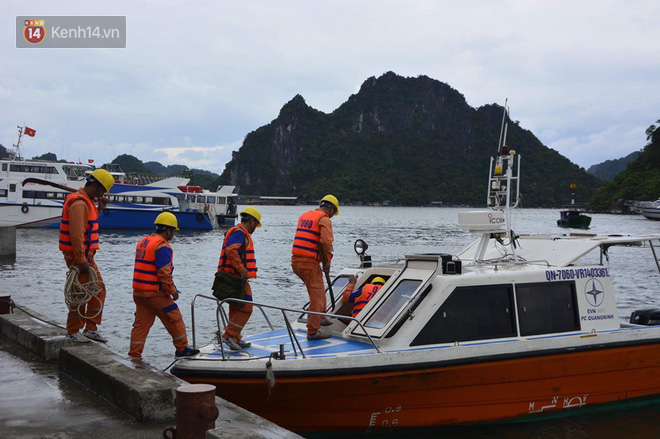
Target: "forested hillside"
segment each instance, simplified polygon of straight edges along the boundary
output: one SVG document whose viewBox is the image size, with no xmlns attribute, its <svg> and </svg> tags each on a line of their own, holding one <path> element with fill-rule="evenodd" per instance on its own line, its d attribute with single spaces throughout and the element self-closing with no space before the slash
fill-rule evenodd
<svg viewBox="0 0 660 439">
<path fill-rule="evenodd" d="M 640 155 L 612 180 L 607 182 L 595 195 L 592 201 L 592 209 L 600 211 L 625 210 L 625 200 L 654 200 L 660 197 L 660 120 L 655 125 L 651 125 L 646 131 L 648 143 L 644 148 Z"/>
<path fill-rule="evenodd" d="M 405 78 L 389 72 L 379 77 L 366 79 L 358 92 L 329 115 L 308 106 L 302 96 L 296 96 L 284 106 L 275 120 L 247 135 L 243 144 L 226 167 L 218 183 L 237 185 L 241 194 L 295 195 L 307 200 L 318 199 L 326 193 L 333 193 L 345 202 L 381 202 L 386 200 L 404 205 L 419 205 L 437 201 L 447 204 L 484 205 L 485 199 L 489 158 L 497 152 L 503 109 L 498 105 L 488 105 L 475 109 L 469 106 L 462 94 L 445 84 L 425 76 Z M 526 207 L 563 205 L 570 201 L 570 182 L 579 185 L 576 202 L 587 202 L 600 184 L 600 180 L 541 143 L 531 132 L 510 121 L 507 145 L 523 156 L 523 203 Z"/>
<path fill-rule="evenodd" d="M 608 160 L 604 162 L 590 166 L 586 171 L 604 180 L 611 180 L 628 166 L 628 164 L 635 160 L 640 155 L 640 151 L 636 151 L 631 153 L 625 157 L 613 160 Z"/>
</svg>

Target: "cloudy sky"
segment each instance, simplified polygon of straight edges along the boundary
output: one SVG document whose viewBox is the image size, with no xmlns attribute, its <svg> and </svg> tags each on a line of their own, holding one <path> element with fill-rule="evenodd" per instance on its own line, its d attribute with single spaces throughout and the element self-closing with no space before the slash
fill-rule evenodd
<svg viewBox="0 0 660 439">
<path fill-rule="evenodd" d="M 17 124 L 37 129 L 37 137 L 25 139 L 22 150 L 27 158 L 52 151 L 60 158 L 101 163 L 125 153 L 167 164 L 179 163 L 220 173 L 248 133 L 276 118 L 281 107 L 298 93 L 313 107 L 329 114 L 349 98 L 367 78 L 391 71 L 403 76 L 427 75 L 457 89 L 472 107 L 509 100 L 512 118 L 531 131 L 545 144 L 582 167 L 624 156 L 645 146 L 645 130 L 660 117 L 660 2 L 628 0 L 467 0 L 463 1 L 381 0 L 299 0 L 203 1 L 143 0 L 85 1 L 3 0 L 0 4 L 0 144 L 9 147 L 17 141 Z M 16 49 L 16 16 L 88 15 L 127 16 L 127 49 Z"/>
</svg>

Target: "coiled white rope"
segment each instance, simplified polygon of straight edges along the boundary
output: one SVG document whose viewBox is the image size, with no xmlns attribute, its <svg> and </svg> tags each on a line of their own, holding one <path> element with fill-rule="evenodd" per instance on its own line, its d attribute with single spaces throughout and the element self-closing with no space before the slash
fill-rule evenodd
<svg viewBox="0 0 660 439">
<path fill-rule="evenodd" d="M 76 309 L 81 316 L 87 319 L 92 319 L 100 315 L 103 309 L 103 303 L 97 297 L 101 290 L 101 288 L 98 283 L 98 278 L 95 270 L 90 265 L 89 272 L 90 277 L 89 282 L 81 283 L 79 279 L 80 272 L 77 266 L 72 265 L 67 274 L 64 290 L 65 304 L 72 310 Z M 81 310 L 92 298 L 96 298 L 99 302 L 99 309 L 97 313 L 91 316 L 84 314 Z"/>
</svg>

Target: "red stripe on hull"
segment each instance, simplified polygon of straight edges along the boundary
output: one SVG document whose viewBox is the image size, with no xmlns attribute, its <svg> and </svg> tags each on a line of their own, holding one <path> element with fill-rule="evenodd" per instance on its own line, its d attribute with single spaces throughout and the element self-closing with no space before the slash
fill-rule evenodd
<svg viewBox="0 0 660 439">
<path fill-rule="evenodd" d="M 413 428 L 497 421 L 570 410 L 586 406 L 660 394 L 660 345 L 652 345 L 592 351 L 410 371 L 327 377 L 278 378 L 275 366 L 276 383 L 269 396 L 264 371 L 264 379 L 185 379 L 192 383 L 207 383 L 216 385 L 218 395 L 284 427 L 297 432 L 342 430 L 363 431 L 386 428 Z"/>
</svg>

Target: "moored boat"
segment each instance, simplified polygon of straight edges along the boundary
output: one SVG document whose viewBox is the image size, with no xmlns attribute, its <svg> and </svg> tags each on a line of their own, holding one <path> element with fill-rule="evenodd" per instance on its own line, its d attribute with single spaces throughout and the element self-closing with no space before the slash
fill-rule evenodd
<svg viewBox="0 0 660 439">
<path fill-rule="evenodd" d="M 577 206 L 574 199 L 575 195 L 575 190 L 578 186 L 574 183 L 571 183 L 569 188 L 573 191 L 571 195 L 572 196 L 571 203 L 565 209 L 560 211 L 560 218 L 557 222 L 557 226 L 565 228 L 588 229 L 591 222 L 591 217 L 584 214 L 585 210 Z"/>
<path fill-rule="evenodd" d="M 579 209 L 575 208 L 568 208 L 568 209 L 560 211 L 560 219 L 557 220 L 557 226 L 565 228 L 588 229 L 590 225 L 591 221 L 591 217 L 584 214 L 584 210 Z"/>
<path fill-rule="evenodd" d="M 233 190 L 234 186 L 221 186 L 214 192 L 188 185 L 190 179 L 175 177 L 166 178 L 146 184 L 129 183 L 117 164 L 103 165 L 116 179 L 108 197 L 110 202 L 99 215 L 99 224 L 102 229 L 151 229 L 156 216 L 163 211 L 169 211 L 175 214 L 182 230 L 211 230 L 218 227 L 234 225 L 237 216 Z M 80 163 L 67 163 L 38 160 L 28 160 L 20 158 L 20 139 L 23 131 L 19 129 L 19 141 L 9 158 L 0 160 L 0 227 L 7 226 L 22 228 L 58 228 L 63 204 L 67 194 L 84 186 L 86 176 L 95 169 L 92 165 Z M 194 196 L 187 188 L 195 188 Z"/>
<path fill-rule="evenodd" d="M 660 220 L 660 198 L 654 202 L 646 205 L 640 205 L 636 207 L 636 211 L 640 214 L 646 218 L 656 220 Z"/>
<path fill-rule="evenodd" d="M 513 232 L 510 213 L 518 205 L 520 158 L 506 147 L 503 135 L 496 157 L 491 160 L 486 211 L 461 212 L 458 224 L 481 236 L 457 255 L 434 253 L 407 255 L 396 265 L 374 266 L 364 262 L 357 268 L 344 269 L 333 281 L 326 315 L 333 318 L 331 339 L 306 340 L 305 316 L 311 312 L 254 303 L 254 307 L 278 312 L 285 317 L 285 327 L 247 336 L 252 345 L 241 351 L 229 351 L 225 346 L 213 343 L 203 347 L 197 357 L 177 361 L 171 373 L 189 382 L 214 384 L 220 396 L 296 432 L 355 431 L 419 428 L 534 418 L 549 414 L 559 414 L 609 403 L 626 403 L 660 396 L 660 310 L 641 310 L 632 314 L 630 323 L 620 323 L 609 260 L 617 246 L 631 246 L 653 258 L 659 271 L 660 235 L 526 235 Z M 380 276 L 387 282 L 355 317 L 351 317 L 352 306 L 339 300 L 351 274 L 357 276 L 356 288 Z M 225 309 L 218 307 L 218 330 L 226 321 Z M 193 302 L 193 341 L 195 336 L 194 309 L 199 294 Z"/>
</svg>

